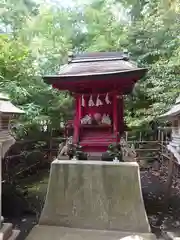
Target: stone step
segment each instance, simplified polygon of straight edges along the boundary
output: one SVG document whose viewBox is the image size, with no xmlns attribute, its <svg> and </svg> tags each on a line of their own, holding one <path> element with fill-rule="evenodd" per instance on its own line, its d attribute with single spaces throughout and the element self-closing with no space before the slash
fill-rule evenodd
<svg viewBox="0 0 180 240">
<path fill-rule="evenodd" d="M 0 232 L 2 236 L 2 240 L 6 240 L 10 238 L 9 237 L 12 235 L 12 231 L 13 225 L 10 223 L 3 223 L 2 227 L 0 231 Z"/>
<path fill-rule="evenodd" d="M 13 229 L 12 234 L 7 240 L 13 240 L 17 239 L 17 238 L 19 235 L 20 231 L 18 230 L 14 230 Z"/>
<path fill-rule="evenodd" d="M 98 161 L 101 160 L 102 153 L 96 152 L 98 153 L 95 152 L 93 153 L 87 153 L 88 155 L 88 160 Z"/>
<path fill-rule="evenodd" d="M 159 151 L 159 149 L 158 148 L 150 149 L 138 148 L 140 149 L 135 149 L 135 151 L 140 152 L 144 151 L 148 152 L 149 151 L 150 152 L 155 151 Z"/>
<path fill-rule="evenodd" d="M 94 147 L 99 146 L 108 146 L 113 142 L 109 141 L 104 142 L 102 141 L 98 141 L 100 142 L 94 141 L 81 141 L 80 144 L 82 146 L 96 146 Z"/>
<path fill-rule="evenodd" d="M 0 231 L 0 240 L 15 240 L 18 236 L 20 232 L 19 230 L 13 230 L 13 225 L 10 223 L 3 223 L 2 227 Z"/>
<path fill-rule="evenodd" d="M 108 140 L 115 139 L 116 139 L 116 137 L 108 136 L 100 135 L 102 136 L 97 136 L 91 135 L 93 136 L 82 136 L 81 138 L 82 142 L 84 140 L 96 140 L 97 142 L 97 138 L 99 140 L 105 140 L 103 139 L 107 140 L 110 139 Z"/>
<path fill-rule="evenodd" d="M 26 240 L 51 240 L 49 239 L 58 240 L 120 240 L 120 239 L 128 236 L 137 235 L 143 238 L 143 240 L 155 240 L 156 238 L 154 234 L 150 233 L 139 233 L 123 232 L 117 231 L 97 230 L 92 230 L 82 229 L 72 228 L 60 227 L 52 226 L 38 225 L 33 228 Z"/>
<path fill-rule="evenodd" d="M 104 141 L 115 141 L 116 138 L 104 137 L 105 136 L 97 137 L 97 138 L 93 136 L 93 137 L 80 138 L 82 139 L 79 141 L 88 141 L 86 142 L 91 141 L 97 141 L 95 142 Z"/>
</svg>

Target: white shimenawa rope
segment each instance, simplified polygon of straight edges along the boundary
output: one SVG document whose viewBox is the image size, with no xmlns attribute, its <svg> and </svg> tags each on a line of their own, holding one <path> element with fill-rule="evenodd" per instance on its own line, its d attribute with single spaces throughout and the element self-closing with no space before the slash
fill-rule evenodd
<svg viewBox="0 0 180 240">
<path fill-rule="evenodd" d="M 99 97 L 99 94 L 98 94 L 96 102 L 96 106 L 100 106 L 103 105 L 103 104 Z"/>
<path fill-rule="evenodd" d="M 92 98 L 92 96 L 91 94 L 88 104 L 88 106 L 94 106 L 95 105 Z"/>
<path fill-rule="evenodd" d="M 84 95 L 82 95 L 81 105 L 84 107 L 85 107 L 85 102 Z"/>
<path fill-rule="evenodd" d="M 111 101 L 109 100 L 109 96 L 107 92 L 105 99 L 105 101 L 107 104 L 111 104 Z"/>
</svg>

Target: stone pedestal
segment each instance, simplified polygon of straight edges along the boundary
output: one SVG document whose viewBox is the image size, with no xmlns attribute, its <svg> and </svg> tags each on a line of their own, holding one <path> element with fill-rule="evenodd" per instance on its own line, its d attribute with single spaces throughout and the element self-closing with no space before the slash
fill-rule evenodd
<svg viewBox="0 0 180 240">
<path fill-rule="evenodd" d="M 0 240 L 7 240 L 7 239 L 11 240 L 16 239 L 17 235 L 18 235 L 19 231 L 13 231 L 12 228 L 12 224 L 8 224 L 2 223 L 1 208 L 2 204 L 1 200 L 2 192 L 2 185 L 1 187 L 2 181 L 2 160 L 5 154 L 12 145 L 14 144 L 15 140 L 11 135 L 9 129 L 10 131 L 10 122 L 14 117 L 15 114 L 21 114 L 25 112 L 16 107 L 9 101 L 9 97 L 6 95 L 2 93 L 0 93 Z"/>
<path fill-rule="evenodd" d="M 51 166 L 49 182 L 45 204 L 39 221 L 39 225 L 34 228 L 27 239 L 30 240 L 37 240 L 43 237 L 45 232 L 49 232 L 45 239 L 119 239 L 123 234 L 120 233 L 126 232 L 126 236 L 135 233 L 151 235 L 150 228 L 144 206 L 141 190 L 140 176 L 138 164 L 134 162 L 128 163 L 120 163 L 97 161 L 61 161 L 55 160 Z M 105 232 L 109 234 L 109 238 L 105 238 Z M 57 230 L 57 236 L 53 235 Z M 76 236 L 78 238 L 72 238 Z"/>
</svg>

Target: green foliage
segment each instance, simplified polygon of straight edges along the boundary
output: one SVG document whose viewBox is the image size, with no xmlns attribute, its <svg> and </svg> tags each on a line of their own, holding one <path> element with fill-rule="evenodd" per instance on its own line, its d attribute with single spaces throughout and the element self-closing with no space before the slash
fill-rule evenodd
<svg viewBox="0 0 180 240">
<path fill-rule="evenodd" d="M 34 62 L 39 68 L 40 74 L 50 74 L 55 73 L 59 70 L 59 66 L 67 62 L 68 51 L 72 48 L 72 44 L 71 39 L 73 29 L 72 28 L 72 24 L 71 13 L 67 10 L 63 9 L 59 9 L 56 12 L 52 7 L 48 7 L 41 8 L 39 14 L 27 22 L 28 28 L 23 29 L 19 34 L 21 39 L 30 49 L 35 60 Z"/>
<path fill-rule="evenodd" d="M 107 0 L 103 1 L 95 0 L 89 0 L 87 5 L 77 0 L 72 8 L 64 8 L 56 5 L 48 4 L 38 4 L 32 0 L 5 0 L 0 3 L 0 29 L 2 33 L 0 37 L 0 90 L 9 93 L 13 102 L 26 111 L 25 115 L 20 117 L 17 133 L 22 136 L 32 130 L 37 130 L 42 128 L 41 123 L 50 125 L 55 129 L 59 129 L 60 123 L 69 118 L 72 112 L 72 99 L 65 93 L 60 93 L 44 83 L 40 75 L 55 73 L 59 70 L 59 66 L 67 62 L 69 52 L 94 51 L 121 51 L 127 48 L 132 56 L 133 60 L 137 61 L 140 67 L 148 67 L 148 72 L 147 76 L 139 81 L 131 95 L 125 98 L 126 111 L 125 114 L 127 124 L 132 127 L 139 126 L 145 126 L 148 122 L 157 117 L 169 108 L 179 94 L 180 84 L 179 70 L 180 66 L 180 30 L 179 26 L 180 8 L 178 0 L 169 1 L 169 0 L 148 1 L 144 0 L 125 0 L 121 1 L 115 0 Z"/>
<path fill-rule="evenodd" d="M 122 162 L 123 161 L 122 154 L 122 150 L 120 144 L 110 144 L 108 148 L 107 152 L 112 159 L 114 160 L 116 158 L 120 161 Z"/>
<path fill-rule="evenodd" d="M 18 1 L 10 0 L 2 0 L 0 3 L 0 17 L 1 15 L 0 22 L 0 29 L 4 32 L 10 31 L 13 35 L 16 35 L 19 30 L 26 26 L 26 22 L 28 18 L 32 17 L 38 14 L 38 5 L 32 0 L 16 0 Z"/>
<path fill-rule="evenodd" d="M 128 38 L 129 36 L 129 49 L 142 67 L 147 67 L 149 71 L 146 78 L 140 81 L 137 87 L 143 94 L 146 98 L 145 102 L 149 103 L 146 107 L 147 111 L 141 107 L 137 109 L 136 115 L 140 114 L 147 120 L 157 117 L 168 109 L 175 99 L 179 94 L 180 84 L 180 80 L 178 72 L 179 64 L 178 56 L 180 52 L 179 45 L 180 40 L 179 37 L 179 16 L 180 12 L 179 9 L 174 10 L 175 1 L 171 3 L 168 1 L 159 2 L 155 2 L 150 4 L 145 12 L 142 20 L 133 22 L 129 29 Z M 142 99 L 141 95 L 139 93 L 136 97 L 136 103 Z"/>
<path fill-rule="evenodd" d="M 30 52 L 27 47 L 22 44 L 22 42 L 2 36 L 0 39 L 0 46 L 3 51 L 0 55 L 0 74 L 1 78 L 0 85 L 0 90 L 9 94 L 13 103 L 20 107 L 25 111 L 25 115 L 21 116 L 19 120 L 18 129 L 18 134 L 22 136 L 26 135 L 30 129 L 34 128 L 34 130 L 41 131 L 42 124 L 46 125 L 51 125 L 56 128 L 60 128 L 60 123 L 64 121 L 69 114 L 68 110 L 71 106 L 71 100 L 69 96 L 65 96 L 65 92 L 60 94 L 57 90 L 50 89 L 52 88 L 46 85 L 40 77 L 36 77 L 37 69 L 33 65 L 33 58 Z"/>
</svg>

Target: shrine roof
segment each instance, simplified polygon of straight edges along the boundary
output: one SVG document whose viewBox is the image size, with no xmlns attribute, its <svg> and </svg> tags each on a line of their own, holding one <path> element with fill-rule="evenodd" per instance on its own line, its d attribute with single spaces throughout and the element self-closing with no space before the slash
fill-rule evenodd
<svg viewBox="0 0 180 240">
<path fill-rule="evenodd" d="M 180 115 L 180 95 L 176 100 L 175 104 L 172 106 L 170 110 L 165 113 L 166 114 L 161 115 L 161 117 L 165 118 L 169 118 L 174 117 L 178 115 Z"/>
<path fill-rule="evenodd" d="M 69 62 L 65 65 L 60 68 L 56 75 L 51 75 L 43 77 L 46 82 L 53 85 L 53 87 L 57 88 L 60 90 L 67 90 L 77 92 L 89 92 L 97 90 L 104 88 L 104 91 L 120 88 L 121 88 L 123 92 L 130 92 L 135 82 L 144 76 L 148 69 L 142 68 L 138 68 L 137 64 L 129 60 L 129 55 L 121 52 L 96 52 L 94 53 L 86 53 L 78 54 L 70 56 Z M 126 89 L 123 90 L 123 85 Z"/>
<path fill-rule="evenodd" d="M 9 113 L 16 114 L 20 114 L 24 113 L 24 111 L 18 108 L 11 103 L 8 96 L 6 94 L 2 93 L 0 93 L 0 113 L 4 113 L 9 114 Z"/>
<path fill-rule="evenodd" d="M 142 71 L 143 69 L 137 67 L 137 66 L 134 62 L 130 61 L 128 55 L 123 53 L 117 52 L 103 52 L 99 53 L 88 53 L 73 55 L 70 60 L 69 63 L 61 67 L 60 70 L 56 75 L 52 76 L 53 77 L 57 76 L 58 77 L 62 78 L 62 77 L 83 76 L 101 75 L 108 74 L 118 73 L 129 71 Z M 44 78 L 49 77 L 51 76 L 44 76 Z"/>
</svg>

